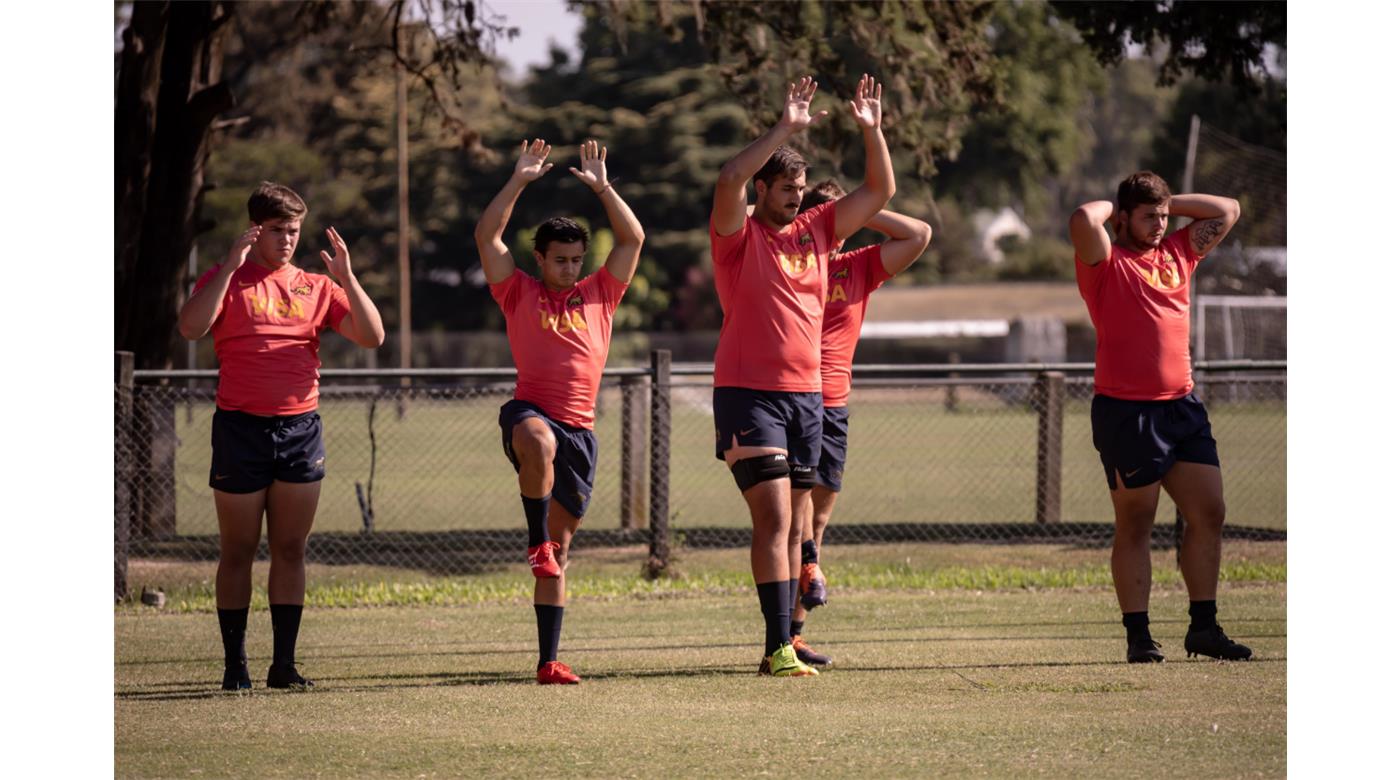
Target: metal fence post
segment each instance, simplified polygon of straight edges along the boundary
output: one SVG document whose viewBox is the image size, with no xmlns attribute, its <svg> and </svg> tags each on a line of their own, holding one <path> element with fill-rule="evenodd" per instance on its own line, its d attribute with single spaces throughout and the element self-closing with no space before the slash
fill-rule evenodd
<svg viewBox="0 0 1400 780">
<path fill-rule="evenodd" d="M 668 571 L 670 558 L 669 519 L 669 471 L 671 422 L 670 418 L 671 354 L 669 350 L 653 350 L 651 354 L 652 378 L 649 497 L 651 541 L 645 572 L 650 579 L 662 576 Z"/>
<path fill-rule="evenodd" d="M 1065 375 L 1061 372 L 1049 371 L 1037 375 L 1035 396 L 1039 405 L 1037 447 L 1036 522 L 1041 524 L 1061 522 L 1061 499 L 1063 423 L 1065 388 Z"/>
<path fill-rule="evenodd" d="M 131 489 L 130 482 L 132 474 L 131 451 L 132 400 L 134 384 L 134 352 L 117 351 L 115 355 L 114 473 L 115 491 L 114 501 L 115 515 L 114 544 L 114 601 L 120 601 L 128 595 L 127 579 L 131 520 Z"/>
<path fill-rule="evenodd" d="M 624 376 L 621 380 L 622 406 L 620 476 L 620 528 L 625 529 L 635 529 L 646 512 L 646 496 L 642 489 L 647 453 L 645 436 L 646 426 L 647 393 L 650 380 L 650 376 Z"/>
</svg>

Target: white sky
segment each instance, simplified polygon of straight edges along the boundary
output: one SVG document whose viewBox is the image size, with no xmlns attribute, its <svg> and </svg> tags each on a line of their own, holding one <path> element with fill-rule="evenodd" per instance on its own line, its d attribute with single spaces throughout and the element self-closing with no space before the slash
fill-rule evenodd
<svg viewBox="0 0 1400 780">
<path fill-rule="evenodd" d="M 513 40 L 497 40 L 497 54 L 511 66 L 513 75 L 523 77 L 529 65 L 542 65 L 549 61 L 549 43 L 553 41 L 570 53 L 570 60 L 577 60 L 577 35 L 582 26 L 581 15 L 567 11 L 564 0 L 491 0 L 485 4 L 485 11 L 505 18 L 505 26 L 519 27 L 519 35 Z"/>
</svg>

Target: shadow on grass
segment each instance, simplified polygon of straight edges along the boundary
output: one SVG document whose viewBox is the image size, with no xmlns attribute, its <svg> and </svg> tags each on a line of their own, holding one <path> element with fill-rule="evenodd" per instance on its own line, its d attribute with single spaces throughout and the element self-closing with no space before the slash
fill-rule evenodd
<svg viewBox="0 0 1400 780">
<path fill-rule="evenodd" d="M 411 689 L 500 685 L 535 685 L 534 676 L 517 672 L 428 672 L 413 674 L 380 674 L 340 677 L 319 677 L 319 687 L 310 691 L 271 691 L 264 689 L 235 693 L 212 690 L 212 683 L 202 681 L 161 684 L 177 690 L 138 690 L 117 692 L 115 698 L 120 701 L 186 701 L 206 699 L 244 700 L 255 697 L 375 692 Z M 976 670 L 1117 667 L 1125 664 L 1118 660 L 1087 661 L 1051 661 L 951 664 L 842 666 L 827 673 L 953 672 Z M 584 681 L 692 678 L 757 677 L 754 665 L 719 664 L 688 667 L 684 669 L 635 669 L 585 673 Z M 1255 664 L 1287 663 L 1286 655 L 1234 663 Z M 1227 663 L 1206 660 L 1183 660 L 1171 664 L 1216 664 Z"/>
</svg>

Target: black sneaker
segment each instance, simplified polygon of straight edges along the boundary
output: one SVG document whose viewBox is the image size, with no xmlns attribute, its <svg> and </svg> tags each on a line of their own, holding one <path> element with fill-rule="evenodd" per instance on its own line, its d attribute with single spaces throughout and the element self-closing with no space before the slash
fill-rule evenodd
<svg viewBox="0 0 1400 780">
<path fill-rule="evenodd" d="M 1252 656 L 1252 650 L 1248 647 L 1230 640 L 1218 623 L 1209 628 L 1189 630 L 1185 638 L 1185 647 L 1188 657 L 1202 655 L 1221 660 L 1249 660 Z"/>
<path fill-rule="evenodd" d="M 222 685 L 222 690 L 231 691 L 250 690 L 252 687 L 248 669 L 245 663 L 235 667 L 225 667 Z"/>
<path fill-rule="evenodd" d="M 286 689 L 293 688 L 304 689 L 314 687 L 313 682 L 304 678 L 297 672 L 294 663 L 273 665 L 269 668 L 267 680 L 267 688 Z"/>
<path fill-rule="evenodd" d="M 1150 635 L 1145 634 L 1136 638 L 1129 637 L 1127 651 L 1127 663 L 1156 663 L 1164 661 L 1164 657 L 1160 650 L 1161 644 L 1151 639 Z"/>
</svg>

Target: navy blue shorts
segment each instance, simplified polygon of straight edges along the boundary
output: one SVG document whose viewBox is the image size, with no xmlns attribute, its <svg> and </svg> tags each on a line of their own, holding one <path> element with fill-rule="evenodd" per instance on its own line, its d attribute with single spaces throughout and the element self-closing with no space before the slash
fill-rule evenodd
<svg viewBox="0 0 1400 780">
<path fill-rule="evenodd" d="M 305 483 L 320 481 L 325 475 L 325 450 L 322 438 L 322 421 L 316 411 L 287 416 L 261 416 L 215 408 L 212 426 L 212 454 L 209 482 L 210 487 L 223 492 L 245 494 L 265 489 L 275 481 Z"/>
<path fill-rule="evenodd" d="M 513 398 L 501 407 L 499 418 L 504 452 L 518 473 L 521 466 L 513 450 L 512 440 L 514 427 L 529 417 L 539 417 L 549 426 L 556 440 L 556 450 L 553 462 L 554 483 L 551 496 L 576 518 L 583 518 L 590 500 L 595 475 L 598 447 L 593 431 L 566 425 L 553 420 L 538 405 Z"/>
<path fill-rule="evenodd" d="M 1095 394 L 1091 407 L 1091 421 L 1094 446 L 1099 452 L 1110 490 L 1115 487 L 1114 472 L 1118 472 L 1125 487 L 1138 488 L 1160 481 L 1177 461 L 1219 466 L 1217 448 L 1204 404 L 1193 392 L 1179 399 L 1163 401 L 1141 401 L 1123 400 Z"/>
<path fill-rule="evenodd" d="M 816 467 L 820 459 L 822 422 L 822 397 L 820 392 L 805 393 L 755 390 L 735 387 L 718 387 L 712 392 L 716 431 L 716 458 L 722 460 L 736 437 L 741 446 L 785 448 L 789 465 L 796 466 Z"/>
<path fill-rule="evenodd" d="M 847 455 L 847 447 L 849 411 L 848 407 L 824 407 L 821 440 L 821 449 L 820 462 L 816 470 L 817 482 L 832 491 L 837 492 L 841 491 L 842 478 Z"/>
</svg>

